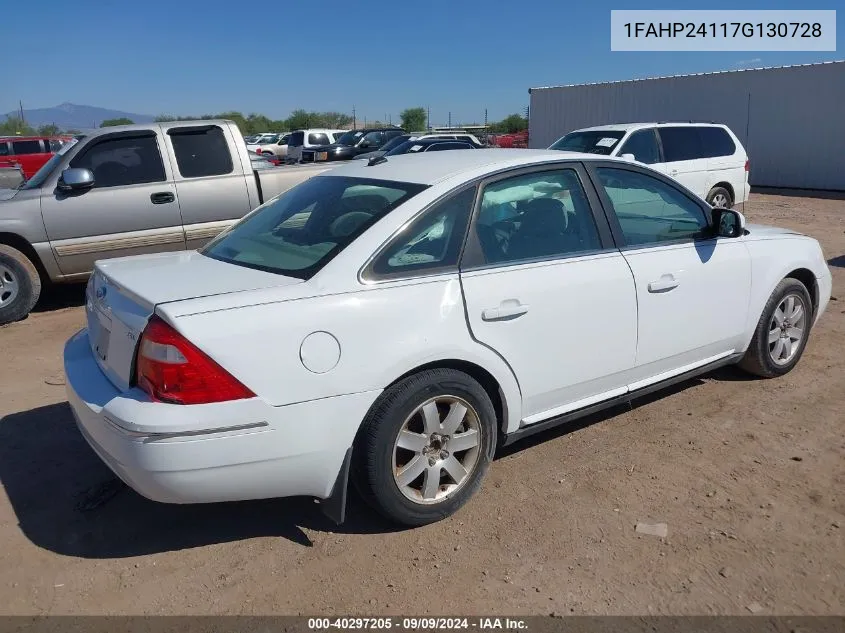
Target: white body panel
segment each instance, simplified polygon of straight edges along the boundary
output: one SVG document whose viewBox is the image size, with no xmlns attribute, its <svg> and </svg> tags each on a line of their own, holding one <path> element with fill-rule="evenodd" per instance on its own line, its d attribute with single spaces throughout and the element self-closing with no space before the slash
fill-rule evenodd
<svg viewBox="0 0 845 633">
<path fill-rule="evenodd" d="M 101 261 L 89 294 L 89 328 L 72 337 L 64 350 L 68 397 L 82 432 L 103 460 L 132 487 L 148 497 L 167 502 L 186 503 L 294 495 L 328 497 L 362 420 L 381 392 L 399 378 L 425 365 L 473 366 L 493 377 L 502 406 L 501 427 L 505 433 L 614 398 L 745 350 L 764 306 L 774 287 L 793 270 L 807 269 L 815 278 L 816 319 L 824 311 L 830 296 L 830 274 L 817 241 L 787 231 L 750 225 L 748 235 L 698 244 L 605 251 L 585 256 L 374 281 L 360 275 L 370 257 L 432 202 L 466 182 L 503 170 L 565 160 L 588 161 L 596 157 L 524 150 L 482 150 L 396 158 L 376 167 L 353 162 L 320 177 L 355 176 L 428 184 L 426 189 L 370 227 L 310 279 L 302 280 L 212 260 L 196 252 Z M 217 404 L 175 405 L 155 402 L 132 384 L 133 347 L 153 311 L 251 390 L 256 397 Z M 94 355 L 101 311 L 113 324 L 105 362 Z M 513 298 L 529 309 L 511 319 L 484 320 L 482 311 L 509 307 Z M 666 291 L 648 292 L 648 283 L 672 274 L 680 283 Z M 102 284 L 108 287 L 104 301 L 95 294 Z"/>
</svg>

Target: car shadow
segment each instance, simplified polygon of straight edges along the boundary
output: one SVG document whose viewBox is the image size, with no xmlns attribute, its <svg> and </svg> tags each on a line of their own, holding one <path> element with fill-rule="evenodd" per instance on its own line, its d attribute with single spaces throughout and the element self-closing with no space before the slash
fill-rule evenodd
<svg viewBox="0 0 845 633">
<path fill-rule="evenodd" d="M 827 261 L 828 265 L 836 267 L 845 268 L 845 255 L 840 255 L 832 258 Z"/>
<path fill-rule="evenodd" d="M 24 535 L 37 546 L 62 555 L 93 559 L 122 558 L 192 548 L 265 536 L 280 537 L 307 548 L 314 545 L 305 530 L 346 534 L 382 534 L 403 529 L 379 517 L 351 490 L 345 524 L 338 526 L 322 514 L 318 505 L 308 498 L 296 498 L 195 505 L 162 504 L 145 499 L 118 480 L 89 447 L 77 430 L 68 403 L 60 403 L 8 415 L 0 419 L 0 479 Z M 527 437 L 497 451 L 496 460 L 538 444 L 585 428 L 608 419 L 632 408 L 636 408 L 703 383 L 703 379 L 692 379 L 642 398 Z M 706 375 L 719 380 L 746 380 L 740 372 L 731 367 Z"/>
<path fill-rule="evenodd" d="M 73 284 L 57 284 L 44 286 L 38 302 L 32 311 L 37 313 L 54 311 L 66 308 L 83 306 L 85 303 L 85 283 L 75 283 Z"/>
<path fill-rule="evenodd" d="M 313 545 L 304 529 L 341 533 L 386 533 L 398 529 L 364 507 L 364 503 L 353 496 L 350 502 L 346 522 L 340 527 L 324 516 L 312 499 L 298 498 L 197 505 L 169 505 L 147 500 L 123 484 L 100 460 L 78 432 L 67 402 L 4 416 L 0 422 L 0 479 L 24 535 L 37 546 L 63 555 L 97 559 L 130 557 L 266 536 L 281 537 L 308 548 Z"/>
</svg>

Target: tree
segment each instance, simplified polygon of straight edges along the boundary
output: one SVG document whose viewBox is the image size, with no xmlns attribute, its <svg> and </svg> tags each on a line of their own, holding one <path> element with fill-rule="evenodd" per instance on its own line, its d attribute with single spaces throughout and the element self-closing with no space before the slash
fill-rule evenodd
<svg viewBox="0 0 845 633">
<path fill-rule="evenodd" d="M 427 113 L 425 107 L 415 107 L 406 109 L 400 113 L 401 123 L 402 127 L 408 131 L 421 131 L 426 129 Z"/>
<path fill-rule="evenodd" d="M 10 116 L 4 121 L 0 122 L 0 135 L 29 135 L 34 134 L 35 130 L 19 117 L 17 116 Z"/>
<path fill-rule="evenodd" d="M 500 121 L 490 124 L 490 131 L 502 133 L 516 133 L 528 129 L 528 120 L 520 114 L 511 114 Z"/>
<path fill-rule="evenodd" d="M 58 135 L 61 131 L 57 125 L 53 124 L 46 124 L 38 127 L 37 133 L 42 136 L 54 136 Z"/>
<path fill-rule="evenodd" d="M 100 127 L 105 127 L 125 125 L 133 124 L 133 121 L 125 117 L 118 118 L 112 119 L 107 119 L 102 121 Z"/>
<path fill-rule="evenodd" d="M 306 129 L 310 126 L 311 116 L 305 109 L 296 109 L 291 114 L 286 121 L 287 128 L 291 130 Z"/>
</svg>

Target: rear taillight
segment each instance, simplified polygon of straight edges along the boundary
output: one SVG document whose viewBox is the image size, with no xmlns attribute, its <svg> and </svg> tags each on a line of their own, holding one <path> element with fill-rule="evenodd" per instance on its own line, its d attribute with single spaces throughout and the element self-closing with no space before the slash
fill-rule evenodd
<svg viewBox="0 0 845 633">
<path fill-rule="evenodd" d="M 749 172 L 750 170 L 750 160 L 746 160 L 744 170 L 745 168 L 745 172 Z"/>
<path fill-rule="evenodd" d="M 155 400 L 176 404 L 201 404 L 227 401 L 255 397 L 252 392 L 168 324 L 154 315 L 148 323 L 142 335 L 137 355 L 136 370 L 136 384 Z"/>
</svg>

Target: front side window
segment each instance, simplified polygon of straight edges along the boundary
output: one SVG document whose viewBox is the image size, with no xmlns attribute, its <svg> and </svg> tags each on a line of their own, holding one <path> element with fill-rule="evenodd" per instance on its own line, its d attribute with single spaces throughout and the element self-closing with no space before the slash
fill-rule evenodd
<svg viewBox="0 0 845 633">
<path fill-rule="evenodd" d="M 593 131 L 571 132 L 551 145 L 549 149 L 567 151 L 605 155 L 609 155 L 626 133 L 618 130 L 595 130 Z"/>
<path fill-rule="evenodd" d="M 691 126 L 680 126 L 678 127 L 665 127 L 659 128 L 665 162 L 673 162 L 698 159 L 704 157 L 698 128 Z"/>
<path fill-rule="evenodd" d="M 173 146 L 179 172 L 182 177 L 191 178 L 220 175 L 232 173 L 233 169 L 233 163 L 227 142 L 222 129 L 216 126 L 203 126 L 199 127 L 172 128 L 168 131 Z"/>
<path fill-rule="evenodd" d="M 100 188 L 140 184 L 166 181 L 166 175 L 155 135 L 151 132 L 142 136 L 123 136 L 95 142 L 81 153 L 73 158 L 69 166 L 75 168 L 86 168 L 92 171 L 95 181 L 94 188 Z"/>
<path fill-rule="evenodd" d="M 552 257 L 563 257 L 600 249 L 600 240 L 592 212 L 577 173 L 571 168 L 512 177 L 489 185 L 484 190 L 475 229 L 486 263 L 501 263 Z"/>
<path fill-rule="evenodd" d="M 41 142 L 38 140 L 23 140 L 19 141 L 12 141 L 12 146 L 13 154 L 20 155 L 43 153 Z"/>
<path fill-rule="evenodd" d="M 370 132 L 364 136 L 363 141 L 369 144 L 368 146 L 374 148 L 379 148 L 384 144 L 385 140 L 385 136 L 383 132 Z"/>
<path fill-rule="evenodd" d="M 630 246 L 636 246 L 683 240 L 702 239 L 710 236 L 709 225 L 702 207 L 675 187 L 646 174 L 615 168 L 597 168 L 596 173 L 618 219 L 626 244 Z"/>
<path fill-rule="evenodd" d="M 618 154 L 618 155 L 629 154 L 633 154 L 635 159 L 640 162 L 646 164 L 654 164 L 660 162 L 660 156 L 654 131 L 650 129 L 635 131 L 625 142 Z"/>
<path fill-rule="evenodd" d="M 470 187 L 436 204 L 402 231 L 399 236 L 382 252 L 372 265 L 372 272 L 382 276 L 448 268 L 457 266 L 476 191 L 475 187 Z"/>
<path fill-rule="evenodd" d="M 288 147 L 301 147 L 304 142 L 304 137 L 305 135 L 303 131 L 298 131 L 291 134 L 288 140 Z"/>
<path fill-rule="evenodd" d="M 228 263 L 304 279 L 309 278 L 374 223 L 395 208 L 427 187 L 419 184 L 347 177 L 315 176 L 294 187 L 247 216 L 207 245 L 201 252 L 205 255 Z"/>
</svg>

